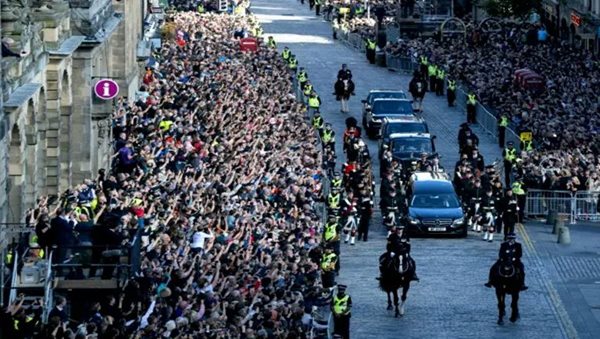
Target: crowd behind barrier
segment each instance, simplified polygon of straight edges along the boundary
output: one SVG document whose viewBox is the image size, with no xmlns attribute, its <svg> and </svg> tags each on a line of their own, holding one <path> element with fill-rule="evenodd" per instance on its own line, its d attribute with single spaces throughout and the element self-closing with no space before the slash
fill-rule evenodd
<svg viewBox="0 0 600 339">
<path fill-rule="evenodd" d="M 126 233 L 142 232 L 140 270 L 126 282 L 120 293 L 100 301 L 91 300 L 89 314 L 82 314 L 77 324 L 68 321 L 67 301 L 59 297 L 46 325 L 40 327 L 38 314 L 22 307 L 20 299 L 2 310 L 2 327 L 9 337 L 29 337 L 36 331 L 43 338 L 67 338 L 75 335 L 122 338 L 131 337 L 185 337 L 224 338 L 244 336 L 248 338 L 286 337 L 301 338 L 309 336 L 311 329 L 311 311 L 324 292 L 320 280 L 319 254 L 324 212 L 323 191 L 327 189 L 327 179 L 323 172 L 320 142 L 306 119 L 304 105 L 296 100 L 300 95 L 286 65 L 275 50 L 260 43 L 256 53 L 241 53 L 239 38 L 261 31 L 255 17 L 179 12 L 167 17 L 167 24 L 176 29 L 166 38 L 143 77 L 140 100 L 132 104 L 120 99 L 113 117 L 114 167 L 107 173 L 101 171 L 95 181 L 87 181 L 62 197 L 55 212 L 48 209 L 53 203 L 44 198 L 30 216 L 36 227 L 35 247 L 58 245 L 58 255 L 68 259 L 67 246 L 89 241 L 93 246 L 100 239 L 122 243 Z"/>
</svg>

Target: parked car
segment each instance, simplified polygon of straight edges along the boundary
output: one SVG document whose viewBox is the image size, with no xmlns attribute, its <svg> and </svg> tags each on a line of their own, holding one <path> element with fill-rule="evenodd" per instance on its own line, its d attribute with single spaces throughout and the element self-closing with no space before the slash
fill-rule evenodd
<svg viewBox="0 0 600 339">
<path fill-rule="evenodd" d="M 408 200 L 408 211 L 406 223 L 407 232 L 412 235 L 454 235 L 462 237 L 467 237 L 467 225 L 461 203 L 447 174 L 442 172 L 417 172 L 411 176 Z"/>
<path fill-rule="evenodd" d="M 362 120 L 367 136 L 373 139 L 378 133 L 384 118 L 404 116 L 414 116 L 412 104 L 411 100 L 407 99 L 383 98 L 374 99 L 369 109 L 366 109 Z"/>
<path fill-rule="evenodd" d="M 398 117 L 384 118 L 379 133 L 380 138 L 379 143 L 379 158 L 381 158 L 383 151 L 383 145 L 389 143 L 390 139 L 390 135 L 407 133 L 411 134 L 416 133 L 429 133 L 428 125 L 423 118 L 412 116 L 402 116 Z"/>
</svg>

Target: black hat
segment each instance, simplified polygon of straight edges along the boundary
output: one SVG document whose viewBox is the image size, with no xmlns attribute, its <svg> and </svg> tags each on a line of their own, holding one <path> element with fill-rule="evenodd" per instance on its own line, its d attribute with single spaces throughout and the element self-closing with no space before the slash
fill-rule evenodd
<svg viewBox="0 0 600 339">
<path fill-rule="evenodd" d="M 337 288 L 338 292 L 342 292 L 342 293 L 347 289 L 347 285 L 339 284 L 338 283 Z"/>
<path fill-rule="evenodd" d="M 516 234 L 514 232 L 510 232 L 512 233 L 507 234 L 506 238 L 509 239 L 516 239 Z"/>
<path fill-rule="evenodd" d="M 509 146 L 514 146 L 514 142 L 510 141 L 506 144 Z"/>
</svg>

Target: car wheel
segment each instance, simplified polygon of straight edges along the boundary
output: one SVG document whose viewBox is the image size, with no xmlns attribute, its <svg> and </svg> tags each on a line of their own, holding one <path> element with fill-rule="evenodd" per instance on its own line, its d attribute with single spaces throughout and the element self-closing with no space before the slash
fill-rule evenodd
<svg viewBox="0 0 600 339">
<path fill-rule="evenodd" d="M 464 238 L 466 238 L 468 235 L 468 227 L 465 225 L 463 229 L 463 231 L 464 232 L 460 233 L 459 237 Z"/>
</svg>

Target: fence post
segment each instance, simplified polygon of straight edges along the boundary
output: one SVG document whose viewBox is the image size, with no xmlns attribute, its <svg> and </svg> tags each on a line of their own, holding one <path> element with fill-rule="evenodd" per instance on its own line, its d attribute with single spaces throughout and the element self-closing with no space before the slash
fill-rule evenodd
<svg viewBox="0 0 600 339">
<path fill-rule="evenodd" d="M 577 210 L 576 196 L 574 195 L 572 195 L 571 201 L 570 220 L 570 224 L 576 224 L 576 216 Z"/>
</svg>

